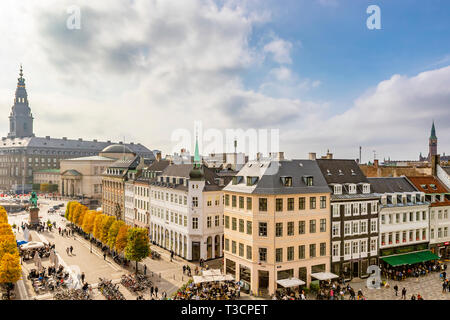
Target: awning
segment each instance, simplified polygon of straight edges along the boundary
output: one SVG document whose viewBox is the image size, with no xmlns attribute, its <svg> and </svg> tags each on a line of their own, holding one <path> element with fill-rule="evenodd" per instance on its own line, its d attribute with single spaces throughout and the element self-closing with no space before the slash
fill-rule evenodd
<svg viewBox="0 0 450 320">
<path fill-rule="evenodd" d="M 304 285 L 305 283 L 305 282 L 299 279 L 295 278 L 289 278 L 287 279 L 277 280 L 277 283 L 284 287 L 285 288 L 293 287 L 298 286 Z"/>
<path fill-rule="evenodd" d="M 328 280 L 336 278 L 339 278 L 339 276 L 334 274 L 330 272 L 320 272 L 316 273 L 312 273 L 311 276 L 319 280 Z"/>
<path fill-rule="evenodd" d="M 402 265 L 409 265 L 427 261 L 435 260 L 439 259 L 439 257 L 428 250 L 424 251 L 416 252 L 404 254 L 391 256 L 382 258 L 381 259 L 390 265 L 394 267 Z"/>
</svg>

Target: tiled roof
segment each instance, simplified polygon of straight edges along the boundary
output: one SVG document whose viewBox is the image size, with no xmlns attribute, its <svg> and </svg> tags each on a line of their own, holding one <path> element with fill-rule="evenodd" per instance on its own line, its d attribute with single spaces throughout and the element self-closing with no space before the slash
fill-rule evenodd
<svg viewBox="0 0 450 320">
<path fill-rule="evenodd" d="M 418 176 L 416 177 L 408 177 L 408 178 L 419 191 L 429 194 L 436 193 L 447 193 L 449 192 L 445 187 L 439 180 L 432 176 Z"/>
<path fill-rule="evenodd" d="M 352 160 L 328 159 L 318 159 L 316 160 L 323 175 L 328 184 L 337 183 L 337 184 L 352 183 L 368 183 L 367 177 L 364 175 L 356 161 Z"/>
</svg>

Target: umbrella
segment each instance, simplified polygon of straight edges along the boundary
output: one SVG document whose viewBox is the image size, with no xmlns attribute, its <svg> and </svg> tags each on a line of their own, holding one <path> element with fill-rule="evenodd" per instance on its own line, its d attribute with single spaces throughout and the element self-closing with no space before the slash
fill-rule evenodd
<svg viewBox="0 0 450 320">
<path fill-rule="evenodd" d="M 23 232 L 23 234 L 25 241 L 27 241 L 28 243 L 30 236 L 30 235 L 29 231 L 27 227 L 26 226 Z"/>
</svg>

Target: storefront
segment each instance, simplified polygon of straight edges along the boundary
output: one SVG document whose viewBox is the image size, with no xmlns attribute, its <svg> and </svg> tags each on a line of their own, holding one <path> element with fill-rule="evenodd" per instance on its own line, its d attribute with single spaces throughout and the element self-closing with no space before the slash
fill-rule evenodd
<svg viewBox="0 0 450 320">
<path fill-rule="evenodd" d="M 437 255 L 442 259 L 449 259 L 450 257 L 450 242 L 442 242 L 444 243 L 439 243 L 430 245 L 430 251 Z"/>
<path fill-rule="evenodd" d="M 251 269 L 243 265 L 240 265 L 239 272 L 239 277 L 241 289 L 242 292 L 248 293 L 250 292 L 251 284 Z"/>
</svg>

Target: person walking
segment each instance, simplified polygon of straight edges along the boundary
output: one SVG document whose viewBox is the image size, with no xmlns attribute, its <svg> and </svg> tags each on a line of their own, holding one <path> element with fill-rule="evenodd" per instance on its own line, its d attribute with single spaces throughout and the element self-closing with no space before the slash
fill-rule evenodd
<svg viewBox="0 0 450 320">
<path fill-rule="evenodd" d="M 68 246 L 66 249 L 67 255 L 70 255 L 70 250 Z"/>
<path fill-rule="evenodd" d="M 106 260 L 106 255 L 107 255 L 105 251 L 103 255 L 104 257 L 105 262 Z"/>
<path fill-rule="evenodd" d="M 144 266 L 144 275 L 146 275 L 147 267 L 145 263 Z"/>
<path fill-rule="evenodd" d="M 447 282 L 444 281 L 442 284 L 442 293 L 445 293 L 447 290 Z"/>
<path fill-rule="evenodd" d="M 170 262 L 172 262 L 174 254 L 174 253 L 171 249 L 170 254 Z"/>
<path fill-rule="evenodd" d="M 73 246 L 70 246 L 70 252 L 72 256 L 73 254 Z"/>
<path fill-rule="evenodd" d="M 82 271 L 81 278 L 82 283 L 84 283 L 85 277 L 85 273 L 83 272 Z"/>
<path fill-rule="evenodd" d="M 150 297 L 153 297 L 154 292 L 154 288 L 152 285 L 150 288 Z"/>
<path fill-rule="evenodd" d="M 406 300 L 406 295 L 407 291 L 405 287 L 402 289 L 402 299 L 405 300 Z"/>
<path fill-rule="evenodd" d="M 158 287 L 156 286 L 154 290 L 155 292 L 155 296 L 158 297 Z"/>
<path fill-rule="evenodd" d="M 416 298 L 414 294 L 411 296 L 411 300 L 416 300 Z"/>
<path fill-rule="evenodd" d="M 398 288 L 397 283 L 393 288 L 395 292 L 395 296 L 398 296 Z"/>
</svg>

